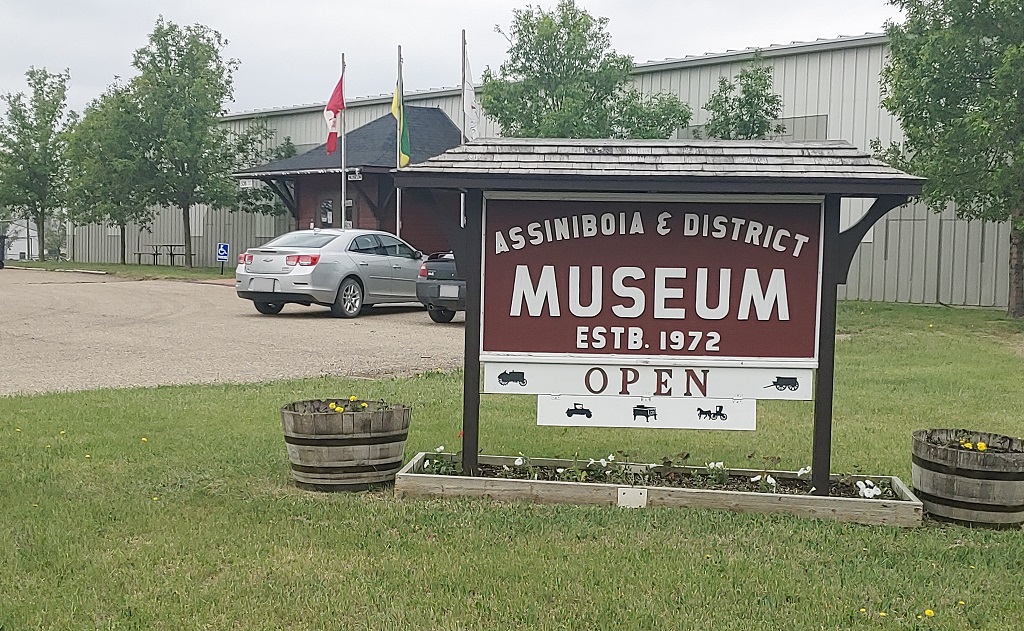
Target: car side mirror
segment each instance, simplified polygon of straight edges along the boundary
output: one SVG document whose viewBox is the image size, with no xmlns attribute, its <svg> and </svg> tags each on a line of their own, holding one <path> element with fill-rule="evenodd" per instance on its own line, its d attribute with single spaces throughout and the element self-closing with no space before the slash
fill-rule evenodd
<svg viewBox="0 0 1024 631">
<path fill-rule="evenodd" d="M 420 250 L 415 250 L 413 253 L 413 258 L 416 260 L 421 260 L 424 256 L 423 252 L 419 251 Z"/>
</svg>

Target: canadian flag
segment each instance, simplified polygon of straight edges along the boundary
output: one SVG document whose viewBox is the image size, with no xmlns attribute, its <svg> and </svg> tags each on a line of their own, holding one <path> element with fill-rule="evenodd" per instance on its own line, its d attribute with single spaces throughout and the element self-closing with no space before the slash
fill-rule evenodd
<svg viewBox="0 0 1024 631">
<path fill-rule="evenodd" d="M 343 73 L 325 107 L 324 116 L 328 130 L 328 134 L 326 146 L 327 155 L 331 154 L 337 149 L 338 133 L 338 121 L 340 112 L 345 109 L 345 105 L 343 93 Z"/>
</svg>

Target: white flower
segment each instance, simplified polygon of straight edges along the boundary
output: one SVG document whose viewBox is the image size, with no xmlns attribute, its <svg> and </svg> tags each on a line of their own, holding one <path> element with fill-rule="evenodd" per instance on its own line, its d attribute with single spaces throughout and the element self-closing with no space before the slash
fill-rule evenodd
<svg viewBox="0 0 1024 631">
<path fill-rule="evenodd" d="M 871 480 L 866 480 L 864 481 L 858 481 L 856 484 L 859 490 L 859 495 L 864 498 L 871 499 L 882 494 L 882 490 L 875 485 Z"/>
<path fill-rule="evenodd" d="M 514 462 L 515 467 L 516 466 L 521 466 L 524 464 L 524 460 L 522 457 L 518 457 Z"/>
<path fill-rule="evenodd" d="M 588 466 L 590 466 L 594 465 L 596 461 L 592 458 L 590 458 L 588 464 Z"/>
<path fill-rule="evenodd" d="M 564 473 L 565 469 L 563 468 L 556 468 L 556 473 L 560 474 Z"/>
<path fill-rule="evenodd" d="M 811 473 L 811 468 L 810 466 L 807 466 L 800 468 L 797 473 L 797 476 L 800 477 Z"/>
<path fill-rule="evenodd" d="M 502 469 L 506 471 L 510 470 L 508 466 L 509 465 L 502 465 Z"/>
<path fill-rule="evenodd" d="M 607 462 L 604 458 L 603 458 L 598 461 L 602 467 L 606 467 L 608 463 Z"/>
<path fill-rule="evenodd" d="M 430 462 L 432 461 L 426 460 L 425 460 L 423 464 L 424 469 L 425 468 L 427 468 L 430 466 Z"/>
<path fill-rule="evenodd" d="M 615 458 L 614 454 L 609 454 L 609 456 L 607 458 L 608 462 L 609 461 L 615 462 Z"/>
<path fill-rule="evenodd" d="M 706 464 L 707 469 L 711 470 L 720 469 L 724 469 L 724 461 L 715 462 L 707 463 Z"/>
<path fill-rule="evenodd" d="M 647 465 L 649 469 L 652 469 L 658 467 L 659 465 L 655 463 L 650 463 Z"/>
<path fill-rule="evenodd" d="M 445 447 L 442 445 L 437 447 L 436 446 L 435 451 L 436 453 L 440 453 L 444 451 Z"/>
<path fill-rule="evenodd" d="M 766 479 L 767 484 L 770 486 L 774 488 L 777 486 L 777 481 L 770 475 L 768 475 Z"/>
<path fill-rule="evenodd" d="M 751 477 L 750 480 L 752 482 L 758 482 L 760 481 L 762 476 L 760 475 L 756 475 L 758 476 Z"/>
</svg>

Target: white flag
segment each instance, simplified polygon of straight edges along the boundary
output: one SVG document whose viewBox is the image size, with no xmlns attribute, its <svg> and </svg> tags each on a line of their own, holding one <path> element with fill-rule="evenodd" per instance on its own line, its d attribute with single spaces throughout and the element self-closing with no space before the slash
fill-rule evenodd
<svg viewBox="0 0 1024 631">
<path fill-rule="evenodd" d="M 478 137 L 479 133 L 480 115 L 480 106 L 477 101 L 468 57 L 468 53 L 464 50 L 465 77 L 462 89 L 463 95 L 463 106 L 465 114 L 465 134 L 468 140 L 472 140 Z"/>
</svg>

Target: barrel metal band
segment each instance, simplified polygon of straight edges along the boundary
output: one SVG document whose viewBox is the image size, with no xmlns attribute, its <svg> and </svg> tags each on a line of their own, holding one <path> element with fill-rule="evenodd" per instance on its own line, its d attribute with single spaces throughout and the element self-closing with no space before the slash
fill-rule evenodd
<svg viewBox="0 0 1024 631">
<path fill-rule="evenodd" d="M 326 447 L 335 447 L 354 446 L 377 445 L 401 442 L 406 440 L 407 436 L 407 432 L 399 434 L 381 435 L 368 436 L 352 438 L 303 438 L 285 435 L 285 442 L 289 444 L 301 446 Z"/>
<path fill-rule="evenodd" d="M 981 480 L 1006 481 L 1024 481 L 1024 471 L 994 471 L 988 470 L 966 469 L 947 465 L 924 459 L 916 454 L 912 454 L 912 462 L 920 467 L 934 472 L 948 475 Z"/>
<path fill-rule="evenodd" d="M 347 474 L 366 473 L 396 471 L 401 468 L 401 459 L 371 465 L 341 466 L 320 467 L 304 465 L 291 464 L 291 469 L 298 472 L 316 474 Z"/>
<path fill-rule="evenodd" d="M 1016 505 L 987 504 L 950 499 L 937 496 L 915 489 L 915 494 L 921 499 L 932 503 L 959 509 L 983 512 L 1002 513 L 1013 513 L 1024 512 L 1024 504 Z"/>
</svg>

